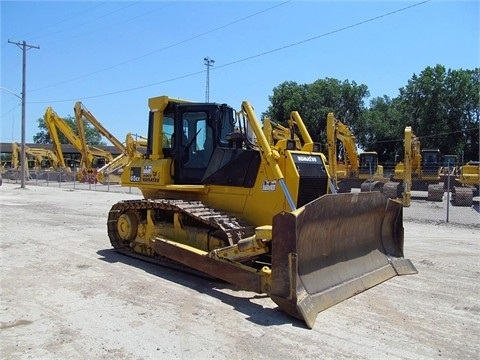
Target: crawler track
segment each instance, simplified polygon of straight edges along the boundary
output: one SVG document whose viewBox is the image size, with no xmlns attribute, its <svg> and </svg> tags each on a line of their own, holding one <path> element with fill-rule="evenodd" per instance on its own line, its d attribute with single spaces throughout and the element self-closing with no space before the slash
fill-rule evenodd
<svg viewBox="0 0 480 360">
<path fill-rule="evenodd" d="M 215 236 L 225 239 L 225 246 L 236 244 L 240 239 L 254 235 L 255 228 L 247 224 L 234 217 L 205 206 L 200 201 L 191 201 L 160 199 L 142 199 L 140 200 L 128 200 L 119 202 L 112 206 L 108 216 L 107 224 L 108 234 L 112 246 L 119 252 L 126 255 L 162 265 L 189 272 L 198 273 L 158 254 L 152 248 L 145 245 L 139 246 L 134 240 L 126 240 L 121 238 L 118 231 L 118 221 L 122 214 L 131 213 L 136 213 L 140 220 L 147 211 L 153 211 L 155 215 L 154 219 L 173 219 L 173 214 L 178 213 L 182 214 L 182 219 L 191 224 L 197 224 L 207 231 L 215 234 Z"/>
</svg>

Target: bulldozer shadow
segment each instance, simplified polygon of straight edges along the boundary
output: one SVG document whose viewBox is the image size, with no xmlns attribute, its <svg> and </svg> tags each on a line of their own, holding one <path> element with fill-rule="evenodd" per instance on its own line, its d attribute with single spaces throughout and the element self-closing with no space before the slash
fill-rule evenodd
<svg viewBox="0 0 480 360">
<path fill-rule="evenodd" d="M 247 316 L 246 319 L 251 322 L 263 326 L 277 326 L 290 323 L 296 327 L 305 328 L 304 322 L 288 315 L 278 307 L 272 308 L 263 306 L 255 302 L 266 301 L 270 305 L 275 306 L 268 295 L 244 291 L 235 286 L 218 279 L 215 279 L 209 276 L 194 270 L 183 270 L 152 262 L 148 259 L 142 259 L 120 253 L 113 249 L 103 249 L 96 252 L 100 256 L 99 260 L 111 263 L 120 263 L 140 269 L 152 275 L 188 288 L 217 299 L 230 306 L 235 310 Z M 230 293 L 233 292 L 241 292 L 238 297 Z"/>
</svg>

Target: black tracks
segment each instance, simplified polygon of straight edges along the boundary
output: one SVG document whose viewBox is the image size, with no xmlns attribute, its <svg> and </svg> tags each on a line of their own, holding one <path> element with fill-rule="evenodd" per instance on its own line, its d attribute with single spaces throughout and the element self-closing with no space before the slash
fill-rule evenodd
<svg viewBox="0 0 480 360">
<path fill-rule="evenodd" d="M 254 235 L 255 228 L 234 217 L 205 206 L 199 201 L 190 201 L 163 199 L 141 199 L 139 200 L 128 200 L 119 202 L 112 206 L 108 216 L 107 227 L 109 236 L 112 246 L 116 249 L 132 249 L 131 244 L 119 237 L 117 229 L 117 222 L 121 215 L 128 212 L 133 212 L 139 214 L 148 210 L 153 210 L 165 213 L 181 213 L 183 217 L 189 218 L 216 232 L 220 232 L 230 245 L 236 244 L 240 239 Z M 152 251 L 142 251 L 141 255 L 153 256 Z"/>
</svg>

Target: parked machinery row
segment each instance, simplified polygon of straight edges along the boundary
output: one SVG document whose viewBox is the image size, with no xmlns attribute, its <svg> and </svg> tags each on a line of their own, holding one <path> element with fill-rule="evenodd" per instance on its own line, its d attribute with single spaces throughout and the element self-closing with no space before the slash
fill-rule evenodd
<svg viewBox="0 0 480 360">
<path fill-rule="evenodd" d="M 473 201 L 473 197 L 478 191 L 478 165 L 471 163 L 458 167 L 455 155 L 441 155 L 438 149 L 421 149 L 419 138 L 414 135 L 411 127 L 405 127 L 404 148 L 404 159 L 395 165 L 395 169 L 390 178 L 384 176 L 383 166 L 379 164 L 377 153 L 372 151 L 358 153 L 356 145 L 356 138 L 347 125 L 336 119 L 333 113 L 328 113 L 326 129 L 327 139 L 328 170 L 336 187 L 339 192 L 350 192 L 352 188 L 359 188 L 363 191 L 381 191 L 390 198 L 401 198 L 404 206 L 410 206 L 412 188 L 427 190 L 427 199 L 431 201 L 442 201 L 446 176 L 455 176 L 455 186 L 451 187 L 455 205 L 469 206 Z M 110 133 L 81 102 L 76 102 L 74 107 L 75 119 L 79 131 L 76 132 L 48 106 L 45 113 L 45 123 L 54 147 L 54 151 L 40 148 L 26 149 L 26 153 L 34 158 L 34 167 L 39 168 L 47 166 L 67 174 L 71 169 L 63 155 L 59 138 L 58 131 L 62 132 L 68 140 L 81 155 L 77 177 L 81 182 L 119 183 L 122 170 L 132 158 L 141 154 L 138 149 L 146 149 L 146 138 L 135 139 L 128 133 L 124 144 Z M 295 120 L 301 116 L 294 110 L 289 120 L 290 127 L 285 127 L 268 119 L 264 120 L 265 133 L 270 142 L 290 138 L 293 126 L 304 122 Z M 84 120 L 91 124 L 119 150 L 120 154 L 115 160 L 109 152 L 87 144 L 84 126 Z M 16 169 L 18 149 L 13 143 L 11 169 Z M 296 137 L 296 148 L 300 150 L 302 141 Z M 305 127 L 299 135 L 309 136 Z M 340 160 L 338 149 L 339 143 L 343 151 Z M 167 136 L 165 142 L 170 141 Z"/>
<path fill-rule="evenodd" d="M 411 127 L 407 126 L 405 130 L 404 150 L 405 152 L 403 161 L 397 164 L 391 181 L 385 184 L 383 190 L 386 195 L 392 198 L 401 197 L 404 206 L 409 206 L 411 199 L 411 192 L 415 187 L 423 189 L 427 187 L 427 200 L 434 201 L 442 201 L 446 190 L 452 191 L 452 204 L 458 206 L 472 206 L 475 188 L 478 188 L 479 181 L 478 174 L 478 165 L 466 165 L 458 167 L 455 161 L 456 156 L 452 155 L 442 156 L 438 149 L 421 149 L 420 140 L 413 132 Z"/>
<path fill-rule="evenodd" d="M 410 206 L 412 190 L 423 190 L 427 192 L 427 201 L 442 201 L 447 186 L 446 181 L 450 176 L 452 183 L 453 204 L 460 206 L 472 206 L 474 194 L 478 193 L 478 164 L 473 162 L 460 167 L 457 163 L 455 154 L 442 156 L 438 149 L 422 149 L 420 140 L 413 132 L 410 126 L 405 127 L 404 140 L 404 159 L 396 164 L 393 174 L 389 177 L 384 176 L 383 168 L 378 162 L 378 153 L 369 151 L 358 154 L 355 137 L 348 127 L 329 113 L 327 117 L 327 140 L 329 169 L 338 187 L 340 192 L 349 192 L 353 188 L 359 188 L 363 191 L 381 191 L 388 197 L 393 199 L 400 198 L 404 206 Z M 343 148 L 343 156 L 340 163 L 337 150 L 339 142 Z"/>
</svg>

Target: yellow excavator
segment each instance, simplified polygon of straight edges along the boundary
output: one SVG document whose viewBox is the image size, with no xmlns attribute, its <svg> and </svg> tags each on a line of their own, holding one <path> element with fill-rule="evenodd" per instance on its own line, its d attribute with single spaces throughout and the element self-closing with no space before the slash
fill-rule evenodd
<svg viewBox="0 0 480 360">
<path fill-rule="evenodd" d="M 35 160 L 31 161 L 26 157 L 26 162 L 28 166 L 26 168 L 26 172 L 30 169 L 39 170 L 41 169 L 43 160 L 44 160 L 43 156 L 37 153 L 32 153 L 30 148 L 27 146 L 25 146 L 25 155 L 30 156 Z M 16 142 L 12 142 L 12 154 L 11 163 L 13 169 L 20 169 L 20 164 L 21 146 Z"/>
<path fill-rule="evenodd" d="M 444 193 L 444 183 L 440 182 L 441 176 L 441 155 L 439 149 L 421 149 L 420 139 L 414 134 L 411 126 L 406 126 L 404 132 L 404 158 L 402 162 L 397 163 L 391 181 L 384 184 L 383 191 L 386 196 L 392 198 L 401 198 L 404 206 L 410 206 L 411 200 L 411 191 L 414 185 L 421 189 L 427 187 L 427 200 L 432 201 L 442 201 Z"/>
<path fill-rule="evenodd" d="M 383 173 L 383 166 L 379 164 L 377 152 L 369 151 L 358 153 L 356 145 L 356 139 L 349 127 L 336 118 L 333 113 L 328 113 L 327 118 L 326 132 L 327 136 L 328 161 L 330 172 L 340 192 L 349 192 L 354 187 L 359 188 L 363 191 L 381 191 L 388 178 L 384 178 Z M 341 163 L 338 162 L 337 142 L 341 142 L 344 151 Z"/>
<path fill-rule="evenodd" d="M 161 96 L 149 99 L 149 119 L 146 155 L 133 158 L 122 174 L 122 186 L 140 188 L 143 199 L 121 201 L 113 205 L 108 213 L 107 230 L 112 247 L 121 253 L 155 262 L 182 267 L 228 282 L 245 290 L 268 295 L 283 311 L 304 321 L 308 329 L 313 327 L 318 313 L 327 308 L 397 275 L 413 274 L 417 272 L 412 263 L 403 256 L 403 207 L 399 201 L 386 198 L 379 192 L 335 194 L 326 165 L 325 156 L 316 150 L 319 144 L 305 142 L 299 151 L 293 139 L 282 139 L 270 145 L 249 101 L 243 101 L 239 112 L 226 104 L 200 103 Z M 167 134 L 170 141 L 163 140 Z"/>
<path fill-rule="evenodd" d="M 130 156 L 141 156 L 141 153 L 137 153 L 136 146 L 140 146 L 140 142 L 136 141 L 131 134 L 127 134 L 125 145 L 119 140 L 102 125 L 90 111 L 86 108 L 82 102 L 77 101 L 74 106 L 74 112 L 77 125 L 79 129 L 79 136 L 83 151 L 82 153 L 83 157 L 88 157 L 88 150 L 89 148 L 86 142 L 85 131 L 83 124 L 83 120 L 88 121 L 94 128 L 98 130 L 100 134 L 106 138 L 120 151 L 120 155 L 114 158 L 109 158 L 107 163 L 103 166 L 97 169 L 97 176 L 102 179 L 101 183 L 119 183 L 120 179 L 118 175 L 122 170 L 122 169 L 128 162 Z"/>
<path fill-rule="evenodd" d="M 21 173 L 21 163 L 20 159 L 21 155 L 21 146 L 17 143 L 12 141 L 12 146 L 11 159 L 10 163 L 11 165 L 9 169 L 5 171 L 6 173 L 6 177 L 12 180 L 17 180 Z M 25 145 L 25 160 L 27 165 L 25 168 L 25 175 L 27 179 L 31 179 L 30 169 L 40 170 L 42 165 L 43 157 L 38 154 L 33 154 L 29 152 L 29 148 Z M 27 156 L 33 157 L 33 161 L 29 160 Z"/>
<path fill-rule="evenodd" d="M 303 121 L 297 111 L 292 111 L 288 120 L 288 128 L 272 120 L 268 117 L 263 119 L 263 131 L 268 142 L 273 147 L 279 140 L 294 140 L 289 142 L 295 145 L 295 150 L 301 150 L 304 143 L 314 143 L 304 125 Z M 314 150 L 320 152 L 320 148 Z M 314 144 L 320 146 L 317 142 Z"/>
<path fill-rule="evenodd" d="M 54 170 L 62 170 L 66 172 L 71 172 L 71 169 L 67 166 L 61 166 L 60 160 L 57 156 L 54 151 L 44 148 L 31 147 L 25 146 L 25 150 L 26 154 L 31 156 L 35 158 L 38 164 L 36 167 L 38 170 L 46 168 L 50 168 Z M 12 143 L 12 153 L 16 151 L 20 152 L 20 146 L 16 143 Z"/>
<path fill-rule="evenodd" d="M 67 167 L 62 168 L 59 160 L 54 151 L 44 148 L 25 146 L 25 153 L 27 157 L 26 177 L 31 178 L 30 170 L 41 171 L 46 169 L 56 171 L 61 171 L 67 173 L 71 170 Z M 13 141 L 12 146 L 11 169 L 8 171 L 9 175 L 12 179 L 18 177 L 18 171 L 20 163 L 19 159 L 21 156 L 21 145 Z M 32 159 L 28 162 L 28 158 Z"/>
<path fill-rule="evenodd" d="M 81 168 L 77 175 L 79 181 L 83 182 L 92 183 L 103 182 L 103 173 L 98 173 L 98 168 L 114 160 L 112 154 L 102 149 L 87 145 L 81 117 L 76 116 L 76 120 L 78 128 L 79 135 L 69 126 L 67 122 L 57 115 L 55 111 L 49 106 L 45 112 L 45 123 L 51 139 L 53 143 L 55 151 L 59 159 L 63 159 L 63 153 L 57 129 L 61 131 L 72 145 L 82 154 L 81 163 Z"/>
</svg>

